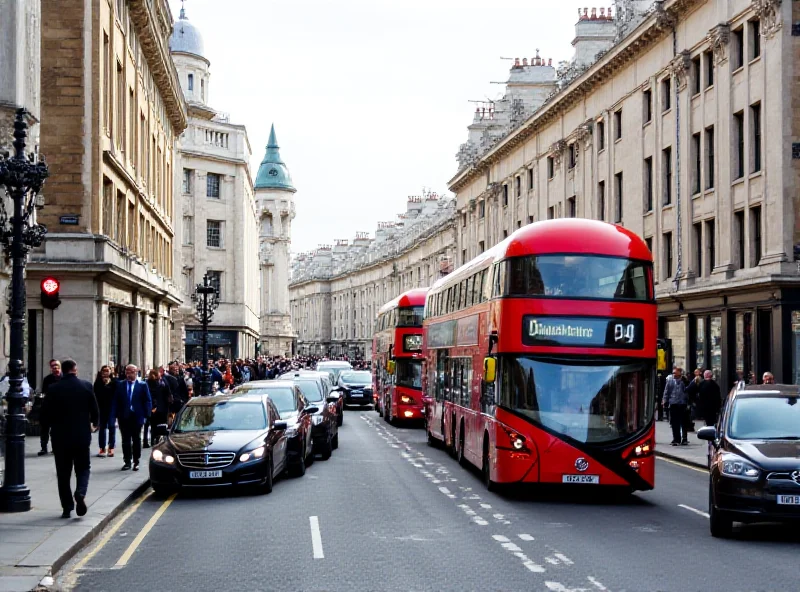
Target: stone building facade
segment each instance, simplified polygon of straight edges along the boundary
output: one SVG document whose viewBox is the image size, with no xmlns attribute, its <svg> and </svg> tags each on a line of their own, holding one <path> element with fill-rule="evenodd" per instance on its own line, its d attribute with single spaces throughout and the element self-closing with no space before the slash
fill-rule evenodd
<svg viewBox="0 0 800 592">
<path fill-rule="evenodd" d="M 593 218 L 620 224 L 644 237 L 654 254 L 660 336 L 669 340 L 672 363 L 688 368 L 710 367 L 724 388 L 730 385 L 737 370 L 758 375 L 770 369 L 779 381 L 800 383 L 800 267 L 795 260 L 798 231 L 798 84 L 800 38 L 793 36 L 792 24 L 800 19 L 798 3 L 778 0 L 681 0 L 647 1 L 619 0 L 613 20 L 581 12 L 576 39 L 576 58 L 555 71 L 553 95 L 520 122 L 508 125 L 503 134 L 482 146 L 459 150 L 460 169 L 448 186 L 457 195 L 459 265 L 523 225 L 536 220 L 568 216 Z M 591 38 L 591 51 L 584 50 Z"/>
<path fill-rule="evenodd" d="M 50 172 L 40 219 L 49 228 L 45 244 L 31 255 L 28 270 L 28 365 L 31 384 L 40 383 L 50 358 L 74 357 L 87 376 L 103 365 L 133 362 L 146 369 L 164 362 L 169 358 L 171 315 L 181 300 L 173 263 L 175 210 L 173 186 L 175 142 L 187 125 L 186 106 L 168 48 L 173 22 L 167 0 L 42 0 L 42 64 L 41 153 L 46 154 Z M 61 281 L 61 304 L 56 310 L 43 310 L 39 301 L 40 281 L 50 275 Z"/>
<path fill-rule="evenodd" d="M 368 358 L 371 354 L 374 319 L 379 308 L 403 292 L 413 288 L 426 287 L 452 270 L 455 253 L 455 200 L 429 195 L 409 198 L 406 212 L 398 217 L 397 221 L 380 223 L 373 239 L 366 233 L 360 233 L 352 241 L 340 240 L 333 246 L 324 245 L 310 253 L 298 255 L 294 262 L 290 288 L 292 324 L 296 331 L 298 352 L 302 354 L 335 355 Z"/>
<path fill-rule="evenodd" d="M 202 36 L 182 8 L 170 41 L 170 48 L 188 109 L 188 127 L 179 138 L 174 193 L 177 197 L 176 244 L 182 245 L 173 252 L 175 270 L 180 272 L 183 303 L 174 314 L 170 358 L 175 359 L 202 360 L 202 328 L 197 320 L 192 294 L 207 272 L 220 293 L 220 304 L 209 327 L 209 356 L 230 358 L 255 356 L 259 333 L 260 293 L 258 218 L 249 162 L 252 154 L 245 126 L 230 123 L 226 115 L 218 112 L 209 105 L 210 89 L 210 62 L 205 55 Z"/>
</svg>

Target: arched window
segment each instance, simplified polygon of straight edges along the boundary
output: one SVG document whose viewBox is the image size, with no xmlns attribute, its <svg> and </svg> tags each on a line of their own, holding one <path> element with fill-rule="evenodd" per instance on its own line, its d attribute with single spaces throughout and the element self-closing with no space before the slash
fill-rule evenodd
<svg viewBox="0 0 800 592">
<path fill-rule="evenodd" d="M 189 91 L 193 91 L 194 83 L 194 77 L 192 73 L 188 74 L 188 89 Z"/>
</svg>

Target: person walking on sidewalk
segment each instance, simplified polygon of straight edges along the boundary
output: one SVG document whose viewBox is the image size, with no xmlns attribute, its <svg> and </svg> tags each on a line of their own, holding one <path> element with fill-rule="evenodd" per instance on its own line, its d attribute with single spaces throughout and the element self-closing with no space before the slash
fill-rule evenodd
<svg viewBox="0 0 800 592">
<path fill-rule="evenodd" d="M 90 474 L 90 457 L 91 435 L 99 420 L 99 411 L 91 383 L 78 378 L 78 367 L 75 361 L 67 359 L 59 366 L 65 375 L 50 387 L 48 393 L 43 402 L 42 413 L 52 431 L 52 444 L 56 468 L 59 497 L 63 511 L 62 518 L 69 518 L 74 507 L 78 516 L 84 516 L 87 511 L 85 499 L 87 493 Z M 70 480 L 74 468 L 76 479 L 76 487 L 73 495 Z"/>
<path fill-rule="evenodd" d="M 52 358 L 49 363 L 51 373 L 43 379 L 41 393 L 44 401 L 49 391 L 50 387 L 62 378 L 62 366 L 60 361 Z M 47 424 L 40 421 L 40 435 L 41 449 L 38 455 L 43 456 L 48 453 L 48 445 L 50 434 L 50 428 Z"/>
<path fill-rule="evenodd" d="M 161 376 L 158 369 L 153 368 L 149 371 L 146 384 L 150 393 L 152 406 L 150 423 L 151 425 L 151 440 L 154 446 L 158 441 L 160 437 L 167 434 L 160 432 L 160 426 L 167 426 L 170 408 L 174 401 L 172 392 L 166 380 Z"/>
<path fill-rule="evenodd" d="M 683 445 L 688 445 L 685 416 L 687 412 L 688 400 L 686 379 L 682 375 L 682 371 L 680 367 L 675 367 L 673 375 L 667 379 L 663 397 L 663 405 L 669 405 L 670 411 L 670 423 L 673 435 L 672 446 Z"/>
<path fill-rule="evenodd" d="M 125 367 L 125 379 L 117 383 L 115 395 L 112 402 L 110 422 L 118 421 L 122 443 L 124 462 L 122 470 L 130 470 L 133 462 L 133 470 L 138 472 L 141 453 L 141 436 L 142 428 L 151 411 L 151 397 L 147 385 L 137 378 L 138 368 L 132 364 Z"/>
<path fill-rule="evenodd" d="M 116 382 L 112 376 L 112 371 L 110 366 L 104 364 L 101 368 L 96 378 L 93 388 L 98 405 L 100 413 L 99 433 L 98 437 L 99 443 L 99 449 L 98 457 L 113 457 L 116 440 L 116 428 L 115 424 L 111 419 L 111 408 L 116 390 Z"/>
</svg>

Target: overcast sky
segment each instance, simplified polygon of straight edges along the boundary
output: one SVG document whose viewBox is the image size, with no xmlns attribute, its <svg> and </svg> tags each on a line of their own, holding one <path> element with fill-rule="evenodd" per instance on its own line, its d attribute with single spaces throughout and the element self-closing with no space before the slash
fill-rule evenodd
<svg viewBox="0 0 800 592">
<path fill-rule="evenodd" d="M 186 13 L 204 36 L 206 56 L 211 62 L 210 105 L 231 115 L 232 122 L 246 125 L 253 152 L 253 177 L 262 158 L 271 125 L 274 121 L 281 152 L 298 190 L 295 196 L 297 214 L 292 227 L 292 252 L 299 253 L 364 230 L 373 235 L 377 222 L 393 220 L 404 209 L 408 195 L 419 195 L 424 187 L 443 194 L 456 170 L 455 152 L 466 139 L 474 108 L 468 101 L 499 97 L 504 87 L 490 82 L 506 81 L 511 63 L 499 57 L 533 57 L 538 47 L 543 58 L 553 58 L 553 63 L 571 58 L 577 7 L 592 6 L 584 1 L 456 0 L 186 0 Z M 169 0 L 176 20 L 181 2 Z"/>
</svg>

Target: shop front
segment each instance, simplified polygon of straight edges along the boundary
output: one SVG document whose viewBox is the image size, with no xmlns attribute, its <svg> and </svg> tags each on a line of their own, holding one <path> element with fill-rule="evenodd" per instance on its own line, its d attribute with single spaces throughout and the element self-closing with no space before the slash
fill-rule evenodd
<svg viewBox="0 0 800 592">
<path fill-rule="evenodd" d="M 239 346 L 238 339 L 239 333 L 236 331 L 214 330 L 209 330 L 207 343 L 208 347 L 208 358 L 212 360 L 222 359 L 233 359 L 239 356 Z M 188 362 L 201 361 L 203 357 L 202 344 L 202 330 L 186 328 L 185 351 L 185 360 Z"/>
</svg>

